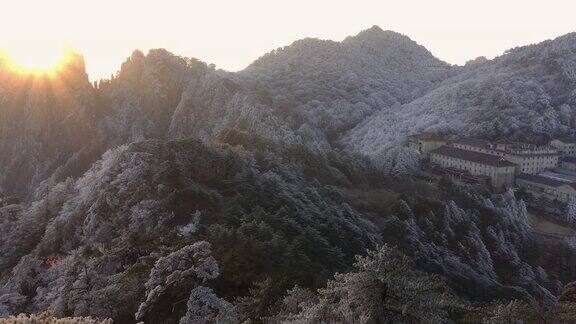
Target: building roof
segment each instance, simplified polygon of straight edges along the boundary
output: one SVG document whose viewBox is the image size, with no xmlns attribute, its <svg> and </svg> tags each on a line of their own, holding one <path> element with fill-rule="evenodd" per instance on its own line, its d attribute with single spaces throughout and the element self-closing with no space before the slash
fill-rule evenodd
<svg viewBox="0 0 576 324">
<path fill-rule="evenodd" d="M 516 176 L 516 179 L 522 180 L 526 181 L 540 184 L 552 187 L 558 187 L 563 185 L 570 184 L 569 182 L 562 181 L 542 176 L 534 174 L 531 174 L 521 173 Z"/>
<path fill-rule="evenodd" d="M 561 161 L 571 163 L 576 163 L 576 157 L 574 157 L 568 156 L 570 157 L 565 157 L 561 158 Z"/>
<path fill-rule="evenodd" d="M 545 177 L 551 178 L 557 180 L 567 182 L 576 182 L 576 175 L 573 173 L 569 172 L 565 172 L 561 170 L 545 170 L 547 171 L 540 172 L 539 175 Z"/>
<path fill-rule="evenodd" d="M 493 143 L 487 140 L 472 138 L 464 138 L 453 141 L 452 143 L 455 144 L 465 145 L 474 147 L 492 150 L 514 155 L 521 155 L 554 156 L 558 155 L 557 150 L 550 146 L 539 146 L 534 144 L 510 141 L 511 140 L 503 140 Z M 503 144 L 507 147 L 503 149 L 498 149 L 498 144 Z"/>
<path fill-rule="evenodd" d="M 456 144 L 467 145 L 482 148 L 487 148 L 491 146 L 492 144 L 491 142 L 486 140 L 473 138 L 463 138 L 456 140 L 452 143 Z"/>
<path fill-rule="evenodd" d="M 506 138 L 502 138 L 504 139 L 501 139 L 495 142 L 498 144 L 515 144 L 519 143 Z"/>
<path fill-rule="evenodd" d="M 559 137 L 558 140 L 564 143 L 567 143 L 576 144 L 576 136 L 565 136 L 563 137 Z"/>
<path fill-rule="evenodd" d="M 430 154 L 437 154 L 464 160 L 492 166 L 503 167 L 515 166 L 516 165 L 498 156 L 483 153 L 460 149 L 454 147 L 448 146 L 444 146 L 431 151 Z"/>
<path fill-rule="evenodd" d="M 409 136 L 411 138 L 424 141 L 445 141 L 446 139 L 444 135 L 432 132 L 424 132 L 422 133 L 416 134 Z"/>
</svg>

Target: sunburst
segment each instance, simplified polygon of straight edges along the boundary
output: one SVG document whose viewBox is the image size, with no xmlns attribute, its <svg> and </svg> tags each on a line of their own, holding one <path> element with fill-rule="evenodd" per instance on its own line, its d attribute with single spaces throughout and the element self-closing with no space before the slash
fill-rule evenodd
<svg viewBox="0 0 576 324">
<path fill-rule="evenodd" d="M 67 47 L 63 49 L 53 50 L 1 50 L 0 55 L 1 59 L 4 63 L 4 67 L 20 74 L 51 77 L 57 75 L 59 71 L 63 68 L 71 57 L 73 51 L 71 48 Z"/>
</svg>

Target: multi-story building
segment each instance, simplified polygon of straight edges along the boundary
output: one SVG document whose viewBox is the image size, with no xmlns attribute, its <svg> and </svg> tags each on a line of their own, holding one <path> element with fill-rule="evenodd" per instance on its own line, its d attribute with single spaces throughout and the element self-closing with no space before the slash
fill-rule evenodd
<svg viewBox="0 0 576 324">
<path fill-rule="evenodd" d="M 562 177 L 550 176 L 551 170 L 560 167 L 567 172 L 576 171 L 576 139 L 564 138 L 552 141 L 550 145 L 538 145 L 507 141 L 490 142 L 486 140 L 470 138 L 459 139 L 448 143 L 443 136 L 432 133 L 424 133 L 409 137 L 408 143 L 410 147 L 420 152 L 424 158 L 429 157 L 434 172 L 440 172 L 457 178 L 461 181 L 489 184 L 496 190 L 515 184 L 534 191 L 538 194 L 546 195 L 562 201 L 567 201 L 576 189 L 576 181 L 566 176 Z M 560 150 L 564 156 L 560 161 Z"/>
<path fill-rule="evenodd" d="M 477 152 L 499 156 L 503 156 L 504 152 L 496 150 L 496 145 L 486 140 L 471 138 L 462 138 L 450 143 L 453 147 L 465 150 Z"/>
<path fill-rule="evenodd" d="M 495 189 L 499 190 L 514 183 L 514 178 L 516 165 L 499 156 L 459 148 L 451 146 L 443 146 L 429 152 L 430 154 L 430 162 L 443 168 L 452 168 L 466 171 L 475 176 L 485 176 L 489 178 L 491 186 Z"/>
<path fill-rule="evenodd" d="M 576 171 L 576 157 L 575 157 L 567 156 L 569 157 L 564 157 L 560 159 L 560 162 L 561 168 L 567 170 L 572 171 Z"/>
<path fill-rule="evenodd" d="M 552 140 L 551 145 L 558 149 L 558 150 L 563 157 L 576 157 L 576 137 L 563 137 L 561 138 Z"/>
<path fill-rule="evenodd" d="M 537 146 L 530 144 L 522 144 L 519 143 L 506 147 L 504 157 L 509 161 L 516 164 L 518 173 L 526 173 L 533 174 L 541 172 L 548 169 L 556 168 L 559 163 L 559 154 L 557 150 L 551 146 Z"/>
<path fill-rule="evenodd" d="M 559 160 L 559 154 L 557 148 L 550 146 L 539 146 L 531 144 L 504 141 L 493 143 L 489 141 L 477 139 L 465 138 L 453 142 L 452 145 L 457 148 L 502 157 L 516 165 L 516 173 L 527 173 L 534 174 L 549 169 L 557 167 Z"/>
<path fill-rule="evenodd" d="M 448 143 L 444 136 L 436 133 L 427 132 L 414 135 L 408 137 L 408 146 L 413 149 L 419 152 L 423 157 L 428 158 L 429 156 L 429 152 L 442 146 Z"/>
<path fill-rule="evenodd" d="M 558 180 L 538 175 L 522 173 L 517 175 L 515 181 L 518 187 L 524 188 L 536 195 L 545 197 L 549 199 L 553 199 L 566 202 L 576 199 L 576 183 Z"/>
</svg>

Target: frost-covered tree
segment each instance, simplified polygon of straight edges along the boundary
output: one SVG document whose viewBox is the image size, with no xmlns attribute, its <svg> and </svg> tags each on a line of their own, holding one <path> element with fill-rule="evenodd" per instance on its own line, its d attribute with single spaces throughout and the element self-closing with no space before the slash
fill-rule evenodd
<svg viewBox="0 0 576 324">
<path fill-rule="evenodd" d="M 161 296 L 163 292 L 172 287 L 177 287 L 190 280 L 196 280 L 200 283 L 206 280 L 215 278 L 220 274 L 216 260 L 211 255 L 210 244 L 206 242 L 199 242 L 185 247 L 157 260 L 153 268 L 150 273 L 149 278 L 146 284 L 146 295 L 145 301 L 140 304 L 138 311 L 135 315 L 136 319 L 141 319 L 146 313 Z"/>
<path fill-rule="evenodd" d="M 231 324 L 238 323 L 238 315 L 234 305 L 218 297 L 209 287 L 200 286 L 193 289 L 188 300 L 186 315 L 180 320 L 180 324 L 190 324 L 199 323 L 201 324 L 210 323 Z"/>
<path fill-rule="evenodd" d="M 7 317 L 17 312 L 27 300 L 26 296 L 20 294 L 16 292 L 8 293 L 3 293 L 0 289 L 0 318 Z"/>
<path fill-rule="evenodd" d="M 60 317 L 60 318 L 52 316 L 47 312 L 41 312 L 43 313 L 33 314 L 28 315 L 26 314 L 20 314 L 16 316 L 4 317 L 0 320 L 0 322 L 8 324 L 17 323 L 22 323 L 26 324 L 39 323 L 68 324 L 75 324 L 79 323 L 86 324 L 111 324 L 113 323 L 112 319 L 101 319 L 90 317 Z"/>
<path fill-rule="evenodd" d="M 285 306 L 299 311 L 283 316 L 281 322 L 292 323 L 345 322 L 363 323 L 380 322 L 421 322 L 438 323 L 445 322 L 448 317 L 448 307 L 457 305 L 444 283 L 439 277 L 418 272 L 412 269 L 411 260 L 394 248 L 385 245 L 377 250 L 368 252 L 366 257 L 358 256 L 352 272 L 337 274 L 327 283 L 327 287 L 318 290 L 318 296 L 315 302 L 296 297 L 298 301 L 294 301 L 295 295 L 309 297 L 298 290 L 294 290 L 285 298 Z"/>
</svg>

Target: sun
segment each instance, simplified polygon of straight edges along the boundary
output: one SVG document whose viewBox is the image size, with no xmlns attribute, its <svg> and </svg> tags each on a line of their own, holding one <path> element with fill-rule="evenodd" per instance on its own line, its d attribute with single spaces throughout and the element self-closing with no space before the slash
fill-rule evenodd
<svg viewBox="0 0 576 324">
<path fill-rule="evenodd" d="M 68 47 L 65 48 L 47 49 L 37 49 L 25 48 L 4 50 L 0 50 L 0 56 L 5 63 L 5 66 L 11 70 L 21 74 L 26 74 L 51 76 L 56 75 L 61 68 L 65 65 L 69 57 L 70 52 L 73 51 Z"/>
</svg>

